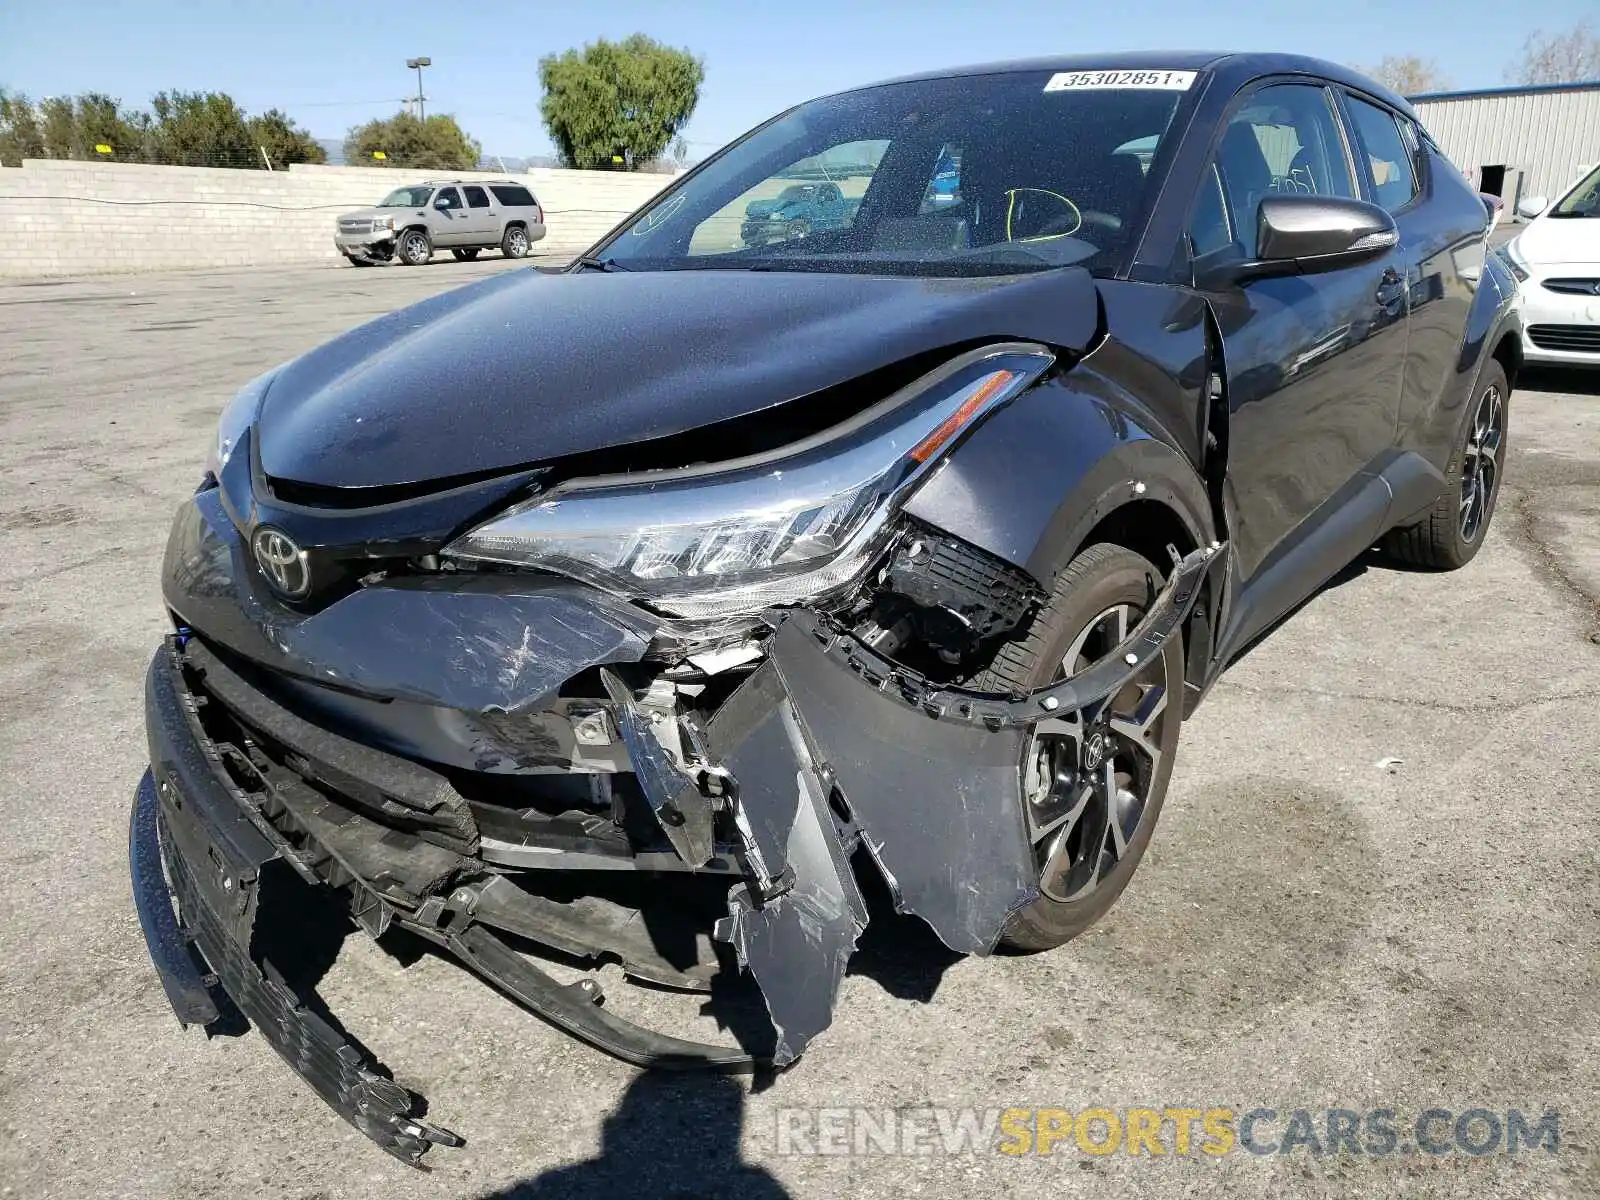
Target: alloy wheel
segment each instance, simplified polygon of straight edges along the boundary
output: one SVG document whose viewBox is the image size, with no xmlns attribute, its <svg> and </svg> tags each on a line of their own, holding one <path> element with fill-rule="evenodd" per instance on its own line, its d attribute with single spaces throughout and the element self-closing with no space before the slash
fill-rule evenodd
<svg viewBox="0 0 1600 1200">
<path fill-rule="evenodd" d="M 508 232 L 507 238 L 512 257 L 517 258 L 523 257 L 527 253 L 529 246 L 527 236 L 519 227 Z"/>
<path fill-rule="evenodd" d="M 420 233 L 412 232 L 406 235 L 402 243 L 400 253 L 407 262 L 413 265 L 419 265 L 426 261 L 429 256 L 429 251 L 426 240 Z"/>
<path fill-rule="evenodd" d="M 1462 463 L 1459 527 L 1462 541 L 1468 543 L 1475 541 L 1485 525 L 1499 475 L 1499 457 L 1503 445 L 1504 423 L 1504 402 L 1499 385 L 1492 385 L 1482 394 L 1470 427 Z"/>
<path fill-rule="evenodd" d="M 1164 656 L 1159 656 L 1146 670 L 1103 703 L 1072 714 L 1038 722 L 1025 749 L 1023 764 L 1026 821 L 1040 871 L 1041 892 L 1060 902 L 1079 901 L 1094 892 L 1125 858 L 1147 812 L 1151 791 L 1161 760 L 1169 690 Z M 1119 604 L 1100 613 L 1077 635 L 1063 658 L 1056 678 L 1065 678 L 1113 652 L 1143 615 L 1135 605 Z"/>
</svg>

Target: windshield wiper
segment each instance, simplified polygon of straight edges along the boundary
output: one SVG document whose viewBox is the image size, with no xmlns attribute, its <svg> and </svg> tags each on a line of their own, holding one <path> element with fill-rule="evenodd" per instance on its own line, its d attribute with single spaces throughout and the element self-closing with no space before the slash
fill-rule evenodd
<svg viewBox="0 0 1600 1200">
<path fill-rule="evenodd" d="M 588 268 L 604 272 L 625 272 L 630 269 L 612 259 L 584 255 L 574 259 L 572 265 L 578 269 Z"/>
</svg>

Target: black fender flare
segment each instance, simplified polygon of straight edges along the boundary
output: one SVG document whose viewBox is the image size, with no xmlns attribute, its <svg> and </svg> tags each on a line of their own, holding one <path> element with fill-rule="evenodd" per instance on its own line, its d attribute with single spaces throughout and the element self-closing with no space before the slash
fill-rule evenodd
<svg viewBox="0 0 1600 1200">
<path fill-rule="evenodd" d="M 1047 379 L 995 413 L 965 439 L 905 507 L 908 514 L 1024 570 L 1046 588 L 1097 525 L 1117 510 L 1131 504 L 1155 503 L 1169 510 L 1187 533 L 1189 545 L 1177 547 L 1182 554 L 1218 539 L 1206 484 L 1185 454 L 1156 431 L 1156 423 L 1135 400 L 1103 377 L 1083 366 Z"/>
</svg>

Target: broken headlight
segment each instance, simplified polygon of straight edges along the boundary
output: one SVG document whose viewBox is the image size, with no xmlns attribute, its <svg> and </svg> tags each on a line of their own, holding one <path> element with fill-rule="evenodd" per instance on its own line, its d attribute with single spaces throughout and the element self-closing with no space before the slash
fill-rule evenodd
<svg viewBox="0 0 1600 1200">
<path fill-rule="evenodd" d="M 1048 350 L 1032 345 L 989 348 L 962 356 L 840 425 L 775 452 L 679 470 L 573 480 L 531 498 L 459 538 L 443 553 L 450 558 L 526 566 L 575 577 L 682 617 L 713 617 L 823 597 L 853 582 L 879 556 L 893 511 L 961 433 L 1037 379 L 1054 361 Z"/>
</svg>

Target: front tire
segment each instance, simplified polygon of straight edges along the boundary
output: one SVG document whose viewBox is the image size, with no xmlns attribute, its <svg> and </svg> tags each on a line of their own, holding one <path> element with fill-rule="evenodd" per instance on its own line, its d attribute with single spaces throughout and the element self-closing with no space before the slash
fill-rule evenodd
<svg viewBox="0 0 1600 1200">
<path fill-rule="evenodd" d="M 1128 884 L 1152 836 L 1170 776 L 1181 724 L 1184 667 L 1181 637 L 1173 637 L 1159 659 L 1098 709 L 1039 722 L 1025 745 L 1022 766 L 1025 818 L 1040 870 L 1040 896 L 1009 920 L 1002 940 L 1013 948 L 1032 952 L 1057 947 L 1086 930 L 1108 910 Z M 1147 559 L 1123 547 L 1102 543 L 1085 548 L 1063 570 L 1024 638 L 1004 645 L 992 664 L 970 685 L 982 691 L 1029 691 L 1063 678 L 1108 655 L 1144 615 L 1161 575 Z"/>
<path fill-rule="evenodd" d="M 402 234 L 396 246 L 396 255 L 401 265 L 414 266 L 426 265 L 430 260 L 434 251 L 431 240 L 426 231 L 419 229 L 409 229 Z"/>
<path fill-rule="evenodd" d="M 1381 545 L 1388 554 L 1405 564 L 1436 570 L 1455 570 L 1474 559 L 1487 533 L 1497 501 L 1506 453 L 1509 384 L 1501 363 L 1491 360 L 1478 384 L 1445 474 L 1447 484 L 1427 516 L 1415 525 L 1390 531 Z"/>
<path fill-rule="evenodd" d="M 464 262 L 470 262 L 476 260 L 479 253 L 479 248 L 457 248 L 452 250 L 452 255 L 457 261 Z"/>
<path fill-rule="evenodd" d="M 353 267 L 369 267 L 375 265 L 372 261 L 364 257 L 351 254 L 344 255 Z"/>
</svg>

